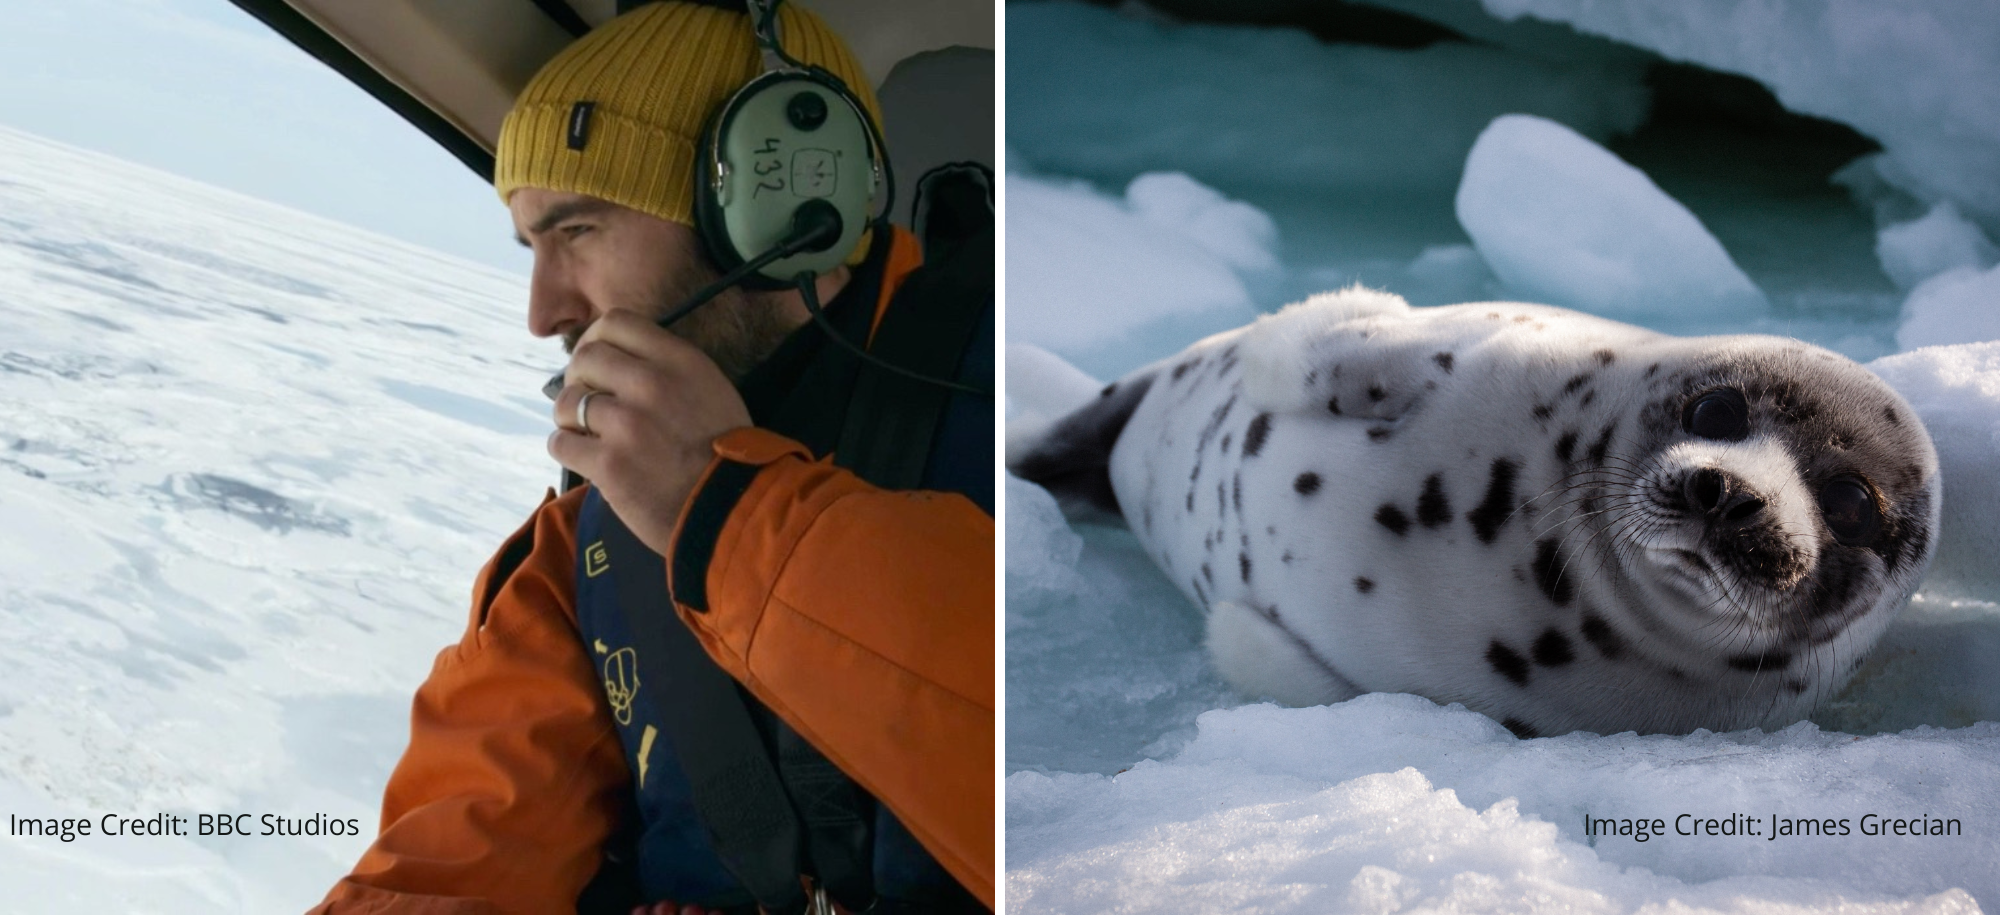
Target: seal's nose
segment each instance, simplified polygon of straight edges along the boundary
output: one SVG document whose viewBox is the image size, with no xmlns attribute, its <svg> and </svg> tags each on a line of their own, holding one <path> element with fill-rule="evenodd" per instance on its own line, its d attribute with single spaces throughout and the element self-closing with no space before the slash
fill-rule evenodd
<svg viewBox="0 0 2000 915">
<path fill-rule="evenodd" d="M 1741 524 L 1755 520 L 1764 507 L 1764 502 L 1739 481 L 1723 471 L 1713 468 L 1701 468 L 1688 475 L 1684 483 L 1683 492 L 1689 503 L 1697 510 L 1716 520 L 1731 524 Z"/>
</svg>

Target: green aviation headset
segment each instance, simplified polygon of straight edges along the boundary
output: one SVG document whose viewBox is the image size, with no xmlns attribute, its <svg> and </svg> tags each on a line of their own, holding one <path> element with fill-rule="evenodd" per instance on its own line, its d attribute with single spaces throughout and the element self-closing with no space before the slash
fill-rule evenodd
<svg viewBox="0 0 2000 915">
<path fill-rule="evenodd" d="M 699 167 L 695 190 L 695 227 L 717 269 L 727 275 L 767 251 L 789 249 L 802 234 L 813 239 L 800 250 L 771 261 L 744 277 L 752 288 L 776 289 L 794 285 L 800 272 L 823 273 L 839 266 L 854 251 L 870 221 L 869 208 L 889 166 L 878 130 L 858 98 L 831 72 L 801 63 L 783 50 L 777 19 L 778 0 L 748 0 L 747 5 L 764 63 L 764 72 L 740 88 L 709 118 L 697 147 Z"/>
</svg>

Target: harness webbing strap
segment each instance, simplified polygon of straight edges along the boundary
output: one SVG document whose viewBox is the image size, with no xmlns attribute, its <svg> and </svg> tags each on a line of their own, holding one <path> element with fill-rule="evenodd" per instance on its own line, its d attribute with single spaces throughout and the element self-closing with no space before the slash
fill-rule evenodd
<svg viewBox="0 0 2000 915">
<path fill-rule="evenodd" d="M 680 749 L 679 761 L 689 779 L 692 799 L 723 862 L 769 913 L 787 915 L 804 911 L 807 901 L 799 881 L 801 828 L 738 686 L 709 656 L 664 600 L 665 561 L 639 540 L 607 507 L 603 514 L 603 541 L 620 611 L 627 617 L 640 657 L 653 658 L 673 674 L 672 695 L 654 705 Z"/>
<path fill-rule="evenodd" d="M 853 782 L 798 733 L 780 720 L 775 722 L 778 766 L 781 776 L 803 823 L 814 874 L 830 895 L 851 909 L 866 908 L 876 895 L 873 874 L 871 822 L 874 804 Z"/>
<path fill-rule="evenodd" d="M 990 309 L 994 293 L 991 212 L 963 206 L 950 227 L 925 238 L 926 251 L 944 255 L 908 277 L 896 294 L 903 308 L 891 310 L 895 319 L 883 322 L 869 348 L 879 359 L 937 379 L 957 377 L 968 345 Z M 921 489 L 937 429 L 953 394 L 950 390 L 865 364 L 858 374 L 834 461 L 875 485 L 889 489 Z"/>
</svg>

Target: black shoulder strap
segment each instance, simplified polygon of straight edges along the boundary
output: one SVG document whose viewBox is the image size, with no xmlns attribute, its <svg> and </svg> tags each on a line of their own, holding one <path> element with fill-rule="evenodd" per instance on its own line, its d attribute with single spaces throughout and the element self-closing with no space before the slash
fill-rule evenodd
<svg viewBox="0 0 2000 915">
<path fill-rule="evenodd" d="M 786 915 L 804 911 L 807 902 L 800 881 L 801 828 L 740 691 L 741 687 L 709 658 L 690 630 L 674 617 L 670 601 L 660 600 L 665 579 L 664 559 L 643 544 L 607 507 L 603 512 L 601 532 L 620 612 L 629 620 L 637 654 L 674 675 L 672 700 L 656 703 L 666 728 L 685 750 L 678 757 L 690 783 L 692 799 L 723 862 L 766 911 Z M 685 752 L 702 746 L 729 751 Z"/>
<path fill-rule="evenodd" d="M 955 378 L 967 347 L 994 304 L 993 224 L 990 174 L 980 165 L 955 163 L 935 169 L 919 180 L 917 223 L 926 254 L 925 265 L 905 279 L 868 349 L 884 361 L 935 378 Z M 920 488 L 938 425 L 954 392 L 941 387 L 865 364 L 857 378 L 834 460 L 875 485 L 891 489 Z"/>
</svg>

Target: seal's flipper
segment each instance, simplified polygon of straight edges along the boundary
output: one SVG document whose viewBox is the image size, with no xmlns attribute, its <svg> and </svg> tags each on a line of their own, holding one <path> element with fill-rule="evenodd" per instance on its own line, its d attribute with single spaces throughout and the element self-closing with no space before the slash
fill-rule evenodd
<svg viewBox="0 0 2000 915">
<path fill-rule="evenodd" d="M 1262 611 L 1234 601 L 1213 601 L 1207 623 L 1207 646 L 1215 668 L 1234 689 L 1247 696 L 1270 698 L 1291 706 L 1307 706 L 1343 701 L 1364 692 L 1340 674 L 1302 639 L 1290 630 L 1274 611 Z"/>
<path fill-rule="evenodd" d="M 1110 453 L 1127 423 L 1153 382 L 1152 374 L 1128 378 L 1105 387 L 1098 397 L 1023 441 L 1009 441 L 1008 469 L 1015 475 L 1048 489 L 1068 511 L 1082 505 L 1117 516 L 1122 515 L 1109 478 Z"/>
</svg>

